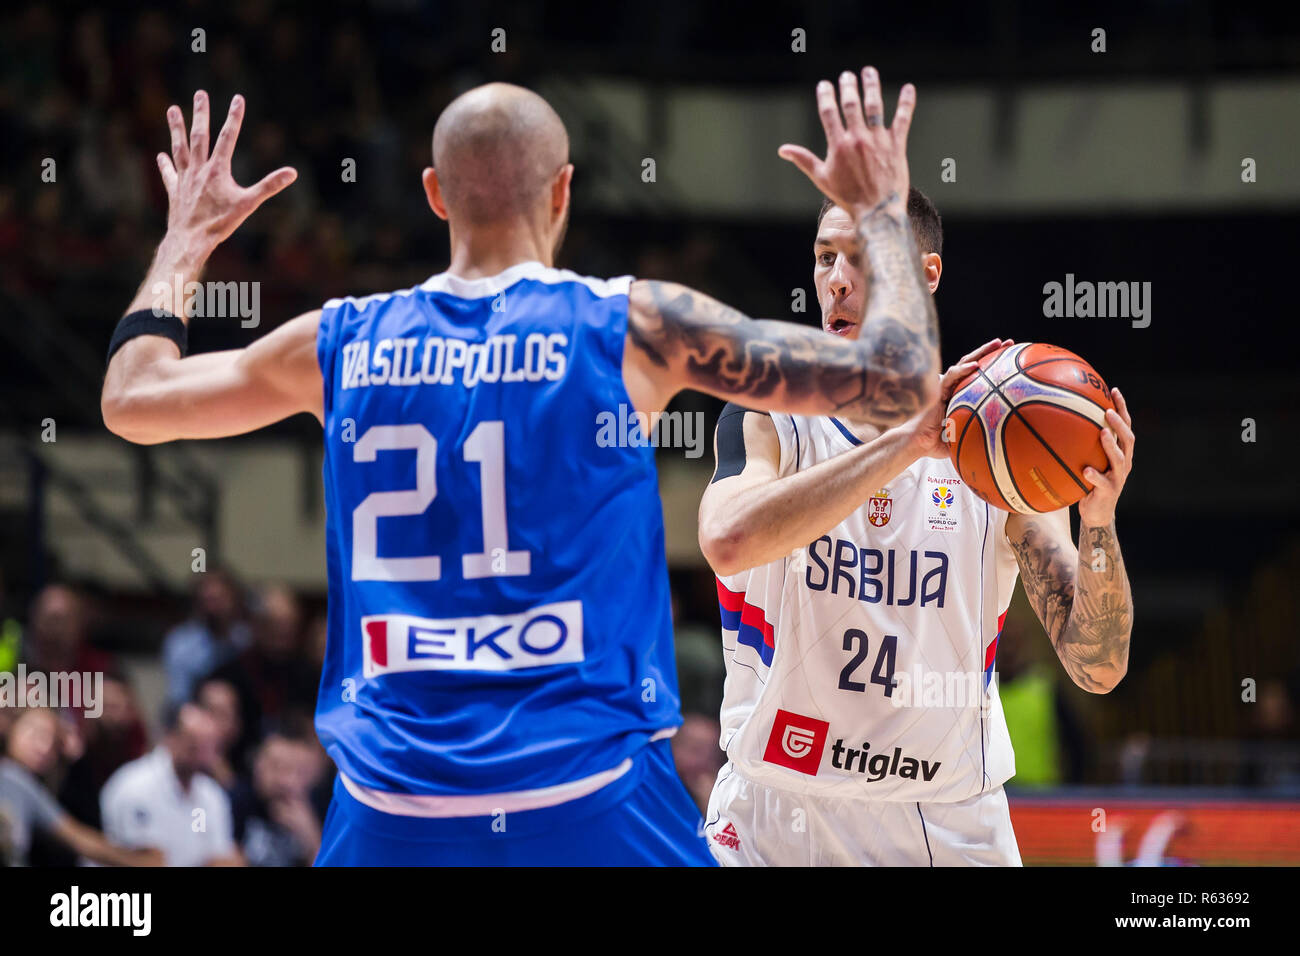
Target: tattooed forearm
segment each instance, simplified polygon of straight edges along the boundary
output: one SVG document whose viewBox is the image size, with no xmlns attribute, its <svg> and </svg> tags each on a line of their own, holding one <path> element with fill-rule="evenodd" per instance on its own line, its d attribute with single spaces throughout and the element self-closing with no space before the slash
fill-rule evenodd
<svg viewBox="0 0 1300 956">
<path fill-rule="evenodd" d="M 929 338 L 920 321 L 911 325 L 882 310 L 858 342 L 847 341 L 813 328 L 780 321 L 755 320 L 709 297 L 674 283 L 646 280 L 632 285 L 629 313 L 629 344 L 640 351 L 652 367 L 681 376 L 681 384 L 758 408 L 804 414 L 838 414 L 887 426 L 901 423 L 934 398 L 937 388 L 937 333 Z M 885 253 L 881 253 L 881 268 L 894 270 Z"/>
<path fill-rule="evenodd" d="M 1010 540 L 1016 556 L 1027 598 L 1037 614 L 1054 646 L 1059 647 L 1060 636 L 1064 633 L 1074 599 L 1075 560 L 1039 524 L 1029 521 L 1018 535 Z"/>
<path fill-rule="evenodd" d="M 832 413 L 859 403 L 867 388 L 867 369 L 854 349 L 844 347 L 845 342 L 817 330 L 789 323 L 751 320 L 742 313 L 707 296 L 672 282 L 644 281 L 633 285 L 629 341 L 660 368 L 682 368 L 688 386 L 759 405 L 774 398 L 787 405 L 823 397 L 828 401 L 825 412 Z"/>
<path fill-rule="evenodd" d="M 1107 528 L 1081 527 L 1077 554 L 1054 539 L 1047 529 L 1031 519 L 1020 522 L 1020 529 L 1012 541 L 1027 596 L 1043 624 L 1066 671 L 1078 686 L 1093 693 L 1104 693 L 1114 688 L 1126 673 L 1133 616 L 1131 592 L 1113 524 Z"/>
<path fill-rule="evenodd" d="M 905 204 L 897 195 L 893 195 L 870 212 L 859 218 L 857 232 L 860 245 L 866 252 L 870 289 L 865 316 L 866 329 L 870 329 L 874 319 L 891 318 L 912 333 L 916 341 L 935 349 L 936 364 L 939 339 L 937 313 L 932 296 L 925 281 L 920 253 Z M 917 357 L 925 359 L 924 350 L 918 350 Z"/>
<path fill-rule="evenodd" d="M 1077 660 L 1089 678 L 1107 690 L 1113 688 L 1126 673 L 1133 616 L 1131 591 L 1113 523 L 1106 527 L 1081 526 L 1078 546 L 1079 558 L 1075 600 L 1061 647 Z"/>
</svg>

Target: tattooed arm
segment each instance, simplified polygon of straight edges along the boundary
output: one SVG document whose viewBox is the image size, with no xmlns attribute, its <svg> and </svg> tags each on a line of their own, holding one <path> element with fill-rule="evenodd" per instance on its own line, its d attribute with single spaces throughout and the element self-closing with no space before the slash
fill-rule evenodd
<svg viewBox="0 0 1300 956">
<path fill-rule="evenodd" d="M 862 252 L 866 253 L 868 294 L 860 340 L 867 347 L 869 368 L 865 409 L 853 416 L 884 425 L 897 424 L 922 410 L 933 400 L 924 386 L 932 382 L 939 369 L 939 340 L 937 315 L 933 297 L 924 278 L 920 255 L 906 210 L 906 191 L 902 198 L 893 194 L 879 210 L 858 218 L 856 255 L 849 254 L 854 268 L 860 267 Z"/>
<path fill-rule="evenodd" d="M 897 425 L 934 401 L 938 391 L 937 348 L 899 322 L 886 319 L 856 342 L 811 327 L 773 320 L 754 320 L 708 296 L 673 282 L 642 280 L 632 284 L 623 377 L 637 410 L 651 415 L 662 410 L 676 392 L 689 387 L 757 409 L 811 415 L 838 414 L 883 425 Z"/>
<path fill-rule="evenodd" d="M 963 357 L 943 375 L 938 400 L 923 414 L 850 450 L 786 476 L 779 476 L 780 444 L 771 416 L 730 405 L 724 408 L 715 431 L 715 473 L 702 498 L 699 510 L 698 540 L 703 554 L 715 573 L 725 576 L 775 560 L 827 533 L 865 503 L 872 494 L 922 457 L 948 457 L 948 446 L 941 440 L 947 402 L 957 384 L 977 367 L 978 360 L 1009 343 L 996 338 Z"/>
<path fill-rule="evenodd" d="M 1080 530 L 1077 548 L 1070 538 L 1068 509 L 1044 515 L 1014 514 L 1007 518 L 1006 533 L 1016 556 L 1027 597 L 1042 623 L 1067 673 L 1078 686 L 1094 694 L 1111 691 L 1126 674 L 1133 619 L 1132 593 L 1115 530 L 1115 506 L 1131 468 L 1134 438 L 1127 406 L 1118 389 L 1111 390 L 1117 411 L 1108 411 L 1101 441 L 1111 466 L 1104 474 L 1086 468 L 1084 476 L 1094 488 L 1079 504 Z"/>
<path fill-rule="evenodd" d="M 852 216 L 857 226 L 854 256 L 867 259 L 870 287 L 863 331 L 858 341 L 844 340 L 804 326 L 772 321 L 756 321 L 702 294 L 674 283 L 645 281 L 632 285 L 623 375 L 637 410 L 651 415 L 663 409 L 677 391 L 690 387 L 759 410 L 818 415 L 837 414 L 886 426 L 898 425 L 929 406 L 938 394 L 939 364 L 937 320 L 906 211 L 909 180 L 905 146 L 916 95 L 910 83 L 903 86 L 892 125 L 885 127 L 879 77 L 871 66 L 862 71 L 861 92 L 855 75 L 846 72 L 839 78 L 839 100 L 831 83 L 824 81 L 817 88 L 818 110 L 828 142 L 825 160 L 801 146 L 785 144 L 778 153 L 796 165 L 825 195 Z"/>
<path fill-rule="evenodd" d="M 859 217 L 858 233 L 868 259 L 872 280 L 862 335 L 855 341 L 829 335 L 819 328 L 769 320 L 755 320 L 703 294 L 674 283 L 642 280 L 633 284 L 630 296 L 627 345 L 624 362 L 625 380 L 638 410 L 650 415 L 663 409 L 678 390 L 692 388 L 760 410 L 814 415 L 835 414 L 888 427 L 899 425 L 933 403 L 938 391 L 938 330 L 932 298 L 926 288 L 914 239 L 903 202 L 894 197 Z"/>
<path fill-rule="evenodd" d="M 1079 687 L 1093 693 L 1107 693 L 1117 685 L 1126 672 L 1133 617 L 1131 592 L 1113 522 L 1101 528 L 1082 522 L 1077 549 L 1070 539 L 1068 509 L 1044 515 L 1011 515 L 1007 521 L 1007 533 L 1016 556 L 1027 597 L 1044 627 L 1066 672 Z"/>
</svg>

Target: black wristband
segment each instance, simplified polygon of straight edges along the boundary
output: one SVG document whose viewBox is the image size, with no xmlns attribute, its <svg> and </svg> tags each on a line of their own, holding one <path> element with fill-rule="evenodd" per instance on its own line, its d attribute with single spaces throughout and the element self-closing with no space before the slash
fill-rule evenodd
<svg viewBox="0 0 1300 956">
<path fill-rule="evenodd" d="M 128 341 L 136 337 L 147 335 L 160 336 L 171 339 L 178 347 L 183 358 L 187 351 L 187 327 L 183 321 L 169 312 L 156 313 L 151 309 L 144 309 L 126 315 L 119 322 L 114 332 L 108 348 L 106 363 L 110 361 L 115 353 Z"/>
</svg>

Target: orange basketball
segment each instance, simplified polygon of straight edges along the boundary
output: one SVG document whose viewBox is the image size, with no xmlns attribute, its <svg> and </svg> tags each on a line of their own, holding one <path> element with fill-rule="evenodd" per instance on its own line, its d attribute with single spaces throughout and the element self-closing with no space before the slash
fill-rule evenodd
<svg viewBox="0 0 1300 956">
<path fill-rule="evenodd" d="M 959 383 L 949 403 L 951 459 L 968 487 L 987 502 L 1010 512 L 1035 513 L 1059 510 L 1081 499 L 1092 487 L 1082 476 L 1087 465 L 1104 472 L 1110 466 L 1100 441 L 1106 410 L 1113 407 L 1108 386 L 1086 361 L 1069 351 L 1049 344 L 1013 344 L 980 359 L 980 369 Z"/>
</svg>

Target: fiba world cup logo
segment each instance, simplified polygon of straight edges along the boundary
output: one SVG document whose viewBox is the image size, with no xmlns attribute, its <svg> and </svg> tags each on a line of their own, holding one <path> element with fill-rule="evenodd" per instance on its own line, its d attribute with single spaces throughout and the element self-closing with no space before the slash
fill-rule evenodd
<svg viewBox="0 0 1300 956">
<path fill-rule="evenodd" d="M 932 502 L 942 510 L 946 510 L 948 506 L 952 505 L 954 501 L 954 497 L 951 491 L 946 487 L 942 486 L 932 492 Z"/>
<path fill-rule="evenodd" d="M 805 757 L 813 748 L 816 735 L 814 731 L 794 726 L 786 726 L 782 741 L 782 748 L 786 754 L 795 759 Z"/>
</svg>

